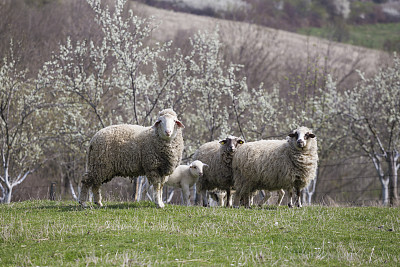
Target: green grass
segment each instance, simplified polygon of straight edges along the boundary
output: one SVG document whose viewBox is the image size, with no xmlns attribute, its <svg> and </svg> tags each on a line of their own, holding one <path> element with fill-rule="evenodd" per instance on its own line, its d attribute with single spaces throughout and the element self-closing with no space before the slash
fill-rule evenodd
<svg viewBox="0 0 400 267">
<path fill-rule="evenodd" d="M 385 24 L 354 25 L 347 26 L 348 33 L 348 39 L 344 42 L 351 44 L 365 47 L 374 49 L 387 50 L 393 50 L 393 48 L 399 48 L 398 43 L 400 43 L 400 23 L 389 23 Z M 318 37 L 327 38 L 329 39 L 332 35 L 332 28 L 327 27 L 319 28 L 315 28 L 311 27 L 309 28 L 304 28 L 299 30 L 298 33 L 305 34 Z"/>
<path fill-rule="evenodd" d="M 188 207 L 167 205 L 165 209 L 157 209 L 153 203 L 146 202 L 132 203 L 106 202 L 105 208 L 82 209 L 74 202 L 29 201 L 7 205 L 0 205 L 0 266 L 89 266 L 93 265 L 108 266 L 157 265 L 180 266 L 185 264 L 203 266 L 252 266 L 261 264 L 283 266 L 332 266 L 347 265 L 400 266 L 400 209 L 379 207 L 327 207 L 317 206 L 289 209 L 285 207 L 277 207 L 246 209 Z"/>
</svg>

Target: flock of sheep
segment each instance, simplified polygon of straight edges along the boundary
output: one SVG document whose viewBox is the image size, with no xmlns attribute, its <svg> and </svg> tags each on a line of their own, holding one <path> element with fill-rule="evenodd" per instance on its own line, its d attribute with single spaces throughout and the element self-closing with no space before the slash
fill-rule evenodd
<svg viewBox="0 0 400 267">
<path fill-rule="evenodd" d="M 279 198 L 277 204 L 280 205 L 286 190 L 289 194 L 289 207 L 293 207 L 293 192 L 297 194 L 296 205 L 301 208 L 300 191 L 310 183 L 316 176 L 318 158 L 317 149 L 317 142 L 314 134 L 307 127 L 299 127 L 287 136 L 286 140 L 263 140 L 245 143 L 243 139 L 231 135 L 224 140 L 209 142 L 200 146 L 193 156 L 193 162 L 189 165 L 180 165 L 184 144 L 182 133 L 184 126 L 178 119 L 176 113 L 171 109 L 166 109 L 161 111 L 154 125 L 150 127 L 126 124 L 109 126 L 97 132 L 90 141 L 87 157 L 86 172 L 82 180 L 82 187 L 78 203 L 85 207 L 88 195 L 88 189 L 92 189 L 94 201 L 98 206 L 102 207 L 100 188 L 102 184 L 107 182 L 117 176 L 130 177 L 146 176 L 155 189 L 154 201 L 158 208 L 163 208 L 162 191 L 164 184 L 181 188 L 185 205 L 190 205 L 190 189 L 195 183 L 199 197 L 195 200 L 197 204 L 208 206 L 207 192 L 219 196 L 220 205 L 235 206 L 242 204 L 248 207 L 252 204 L 254 194 L 261 189 L 266 192 L 264 203 L 268 200 L 271 191 L 278 191 Z"/>
</svg>

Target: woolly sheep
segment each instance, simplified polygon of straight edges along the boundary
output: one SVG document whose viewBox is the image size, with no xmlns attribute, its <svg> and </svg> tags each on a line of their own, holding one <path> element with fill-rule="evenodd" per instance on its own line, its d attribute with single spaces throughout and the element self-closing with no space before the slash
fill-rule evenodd
<svg viewBox="0 0 400 267">
<path fill-rule="evenodd" d="M 233 136 L 229 136 L 222 140 L 205 143 L 195 152 L 193 159 L 202 161 L 208 165 L 209 167 L 205 169 L 202 177 L 200 177 L 196 185 L 197 192 L 199 193 L 199 198 L 198 203 L 202 201 L 204 206 L 208 206 L 207 194 L 207 190 L 212 190 L 216 189 L 225 190 L 227 193 L 227 204 L 229 207 L 232 203 L 232 193 L 231 191 L 233 186 L 232 165 L 232 157 L 235 152 L 244 142 L 241 138 Z"/>
<path fill-rule="evenodd" d="M 190 189 L 198 180 L 203 174 L 203 167 L 209 165 L 203 164 L 200 160 L 195 160 L 189 165 L 181 165 L 177 167 L 171 175 L 167 177 L 166 185 L 172 186 L 177 188 L 181 188 L 185 205 L 190 206 Z"/>
<path fill-rule="evenodd" d="M 249 206 L 249 201 L 253 193 L 257 190 L 279 191 L 279 196 L 278 205 L 280 204 L 284 195 L 283 188 L 289 192 L 289 207 L 293 207 L 292 198 L 294 189 L 296 190 L 298 207 L 301 207 L 300 190 L 309 184 L 309 182 L 315 178 L 316 174 L 318 157 L 317 150 L 317 140 L 311 130 L 305 127 L 299 127 L 287 136 L 287 140 L 263 140 L 246 143 L 239 148 L 234 155 L 232 163 L 235 189 L 236 189 L 235 205 L 237 205 L 239 200 L 243 199 L 247 201 L 246 206 Z"/>
<path fill-rule="evenodd" d="M 182 134 L 182 129 L 184 126 L 177 118 L 176 113 L 171 109 L 166 109 L 159 112 L 159 116 L 153 126 L 147 127 L 126 124 L 109 126 L 97 132 L 91 140 L 87 156 L 86 174 L 85 172 L 82 182 L 82 187 L 79 202 L 84 206 L 90 186 L 94 195 L 94 201 L 98 206 L 102 207 L 100 188 L 102 184 L 111 180 L 116 176 L 129 177 L 133 178 L 138 176 L 145 175 L 156 190 L 155 202 L 158 208 L 165 207 L 162 198 L 162 189 L 167 176 L 170 175 L 180 162 L 184 146 Z"/>
</svg>

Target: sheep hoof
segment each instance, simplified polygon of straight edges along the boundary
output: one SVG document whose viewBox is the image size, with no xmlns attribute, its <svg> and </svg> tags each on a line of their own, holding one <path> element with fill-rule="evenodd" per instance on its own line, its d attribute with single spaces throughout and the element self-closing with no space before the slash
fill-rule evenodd
<svg viewBox="0 0 400 267">
<path fill-rule="evenodd" d="M 291 208 L 293 208 L 293 204 L 292 203 L 288 203 L 288 207 Z"/>
<path fill-rule="evenodd" d="M 166 205 L 162 202 L 160 203 L 156 203 L 157 208 L 164 208 L 165 206 Z"/>
<path fill-rule="evenodd" d="M 96 205 L 101 208 L 102 206 L 103 208 L 103 204 L 100 202 L 95 202 Z"/>
<path fill-rule="evenodd" d="M 87 206 L 86 202 L 83 202 L 79 201 L 80 206 L 83 208 L 87 208 Z"/>
</svg>

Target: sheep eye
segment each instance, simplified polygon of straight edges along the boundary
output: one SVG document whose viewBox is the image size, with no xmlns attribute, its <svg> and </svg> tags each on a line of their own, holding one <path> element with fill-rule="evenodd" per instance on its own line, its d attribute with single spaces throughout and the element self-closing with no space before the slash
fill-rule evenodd
<svg viewBox="0 0 400 267">
<path fill-rule="evenodd" d="M 239 144 L 243 144 L 245 142 L 241 140 L 238 141 Z"/>
</svg>

